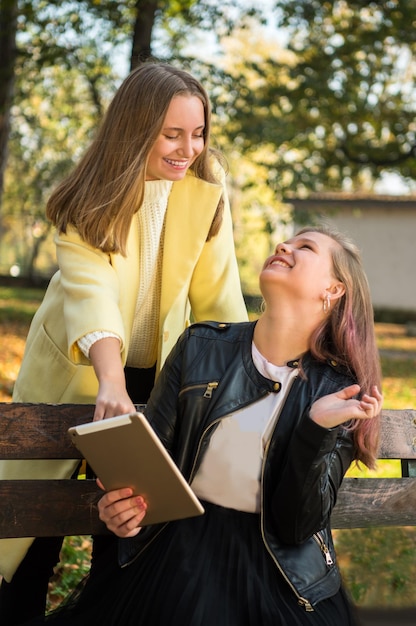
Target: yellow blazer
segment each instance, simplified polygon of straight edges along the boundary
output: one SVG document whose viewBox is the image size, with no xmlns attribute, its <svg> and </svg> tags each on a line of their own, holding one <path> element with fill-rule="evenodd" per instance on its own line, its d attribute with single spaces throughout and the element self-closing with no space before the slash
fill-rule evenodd
<svg viewBox="0 0 416 626">
<path fill-rule="evenodd" d="M 133 219 L 129 235 L 127 256 L 104 253 L 85 243 L 74 229 L 56 237 L 57 256 L 59 268 L 51 280 L 43 301 L 33 319 L 26 342 L 25 353 L 14 389 L 13 400 L 17 402 L 81 403 L 94 404 L 98 390 L 98 383 L 93 368 L 78 347 L 77 340 L 91 331 L 102 330 L 115 332 L 122 339 L 122 359 L 125 364 L 129 346 L 139 284 L 139 237 L 137 220 Z M 235 255 L 231 215 L 226 193 L 223 221 L 219 234 L 206 243 L 207 236 L 223 187 L 199 180 L 190 171 L 183 180 L 173 184 L 167 208 L 164 238 L 157 369 L 157 373 L 180 334 L 190 322 L 190 312 L 195 320 L 245 321 L 247 317 Z M 69 477 L 75 468 L 74 461 L 0 462 L 0 478 L 39 477 Z M 0 539 L 0 573 L 9 581 L 33 539 Z"/>
</svg>

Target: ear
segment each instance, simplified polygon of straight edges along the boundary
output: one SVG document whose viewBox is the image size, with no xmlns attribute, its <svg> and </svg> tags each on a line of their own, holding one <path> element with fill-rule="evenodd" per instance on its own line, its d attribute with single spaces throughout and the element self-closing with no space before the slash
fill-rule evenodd
<svg viewBox="0 0 416 626">
<path fill-rule="evenodd" d="M 337 282 L 328 287 L 325 293 L 325 298 L 327 298 L 331 301 L 333 302 L 337 300 L 342 297 L 345 293 L 345 287 L 343 283 L 341 282 Z"/>
</svg>

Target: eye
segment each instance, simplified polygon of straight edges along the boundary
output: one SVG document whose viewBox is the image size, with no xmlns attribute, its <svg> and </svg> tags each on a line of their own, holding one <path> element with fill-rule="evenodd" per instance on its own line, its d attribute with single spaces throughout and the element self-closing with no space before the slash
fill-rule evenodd
<svg viewBox="0 0 416 626">
<path fill-rule="evenodd" d="M 166 139 L 171 140 L 177 140 L 179 137 L 179 135 L 173 136 L 171 136 L 166 134 L 164 135 Z"/>
<path fill-rule="evenodd" d="M 306 249 L 313 250 L 312 246 L 309 244 L 305 244 L 307 243 L 300 245 L 300 249 Z"/>
</svg>

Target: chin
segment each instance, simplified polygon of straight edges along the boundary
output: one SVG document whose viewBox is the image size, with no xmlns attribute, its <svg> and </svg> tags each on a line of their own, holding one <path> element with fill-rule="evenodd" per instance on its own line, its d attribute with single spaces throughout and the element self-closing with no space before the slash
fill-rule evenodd
<svg viewBox="0 0 416 626">
<path fill-rule="evenodd" d="M 166 180 L 171 181 L 173 182 L 182 180 L 185 176 L 188 170 L 186 170 L 182 172 L 161 172 L 158 177 L 159 180 Z"/>
</svg>

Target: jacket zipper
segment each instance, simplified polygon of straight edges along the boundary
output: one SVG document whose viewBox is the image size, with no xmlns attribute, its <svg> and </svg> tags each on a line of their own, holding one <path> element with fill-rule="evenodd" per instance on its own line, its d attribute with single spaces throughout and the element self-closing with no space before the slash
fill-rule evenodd
<svg viewBox="0 0 416 626">
<path fill-rule="evenodd" d="M 203 395 L 204 398 L 211 398 L 212 396 L 212 392 L 217 388 L 219 383 L 216 381 L 214 381 L 207 384 L 206 389 Z"/>
<path fill-rule="evenodd" d="M 326 564 L 329 568 L 334 563 L 328 547 L 325 543 L 323 538 L 319 532 L 313 535 L 314 540 L 316 541 L 320 548 L 322 552 L 326 562 Z"/>
<path fill-rule="evenodd" d="M 222 417 L 219 417 L 208 425 L 202 433 L 200 438 L 198 444 L 195 454 L 188 482 L 190 485 L 194 477 L 197 460 L 199 457 L 202 443 L 207 433 L 211 428 L 222 420 Z"/>
<path fill-rule="evenodd" d="M 214 381 L 206 383 L 197 385 L 190 385 L 186 387 L 185 387 L 180 391 L 179 396 L 183 395 L 182 394 L 190 389 L 197 389 L 201 388 L 205 389 L 203 396 L 203 397 L 207 398 L 211 398 L 212 396 L 212 392 L 218 387 L 219 383 L 218 381 Z"/>
<path fill-rule="evenodd" d="M 265 447 L 261 473 L 261 532 L 264 545 L 272 558 L 276 566 L 287 583 L 297 598 L 299 605 L 303 606 L 307 612 L 313 612 L 314 610 L 309 600 L 300 595 L 284 571 L 273 552 L 270 548 L 264 534 L 264 495 L 263 491 L 264 477 L 264 473 L 271 439 L 277 424 L 282 409 L 295 379 L 296 379 L 296 376 L 292 381 L 286 392 L 283 402 L 281 404 L 281 408 L 275 422 L 275 426 L 272 433 L 270 435 Z"/>
<path fill-rule="evenodd" d="M 298 604 L 304 607 L 307 612 L 313 612 L 314 610 L 309 600 L 300 595 L 284 571 L 276 557 L 273 552 L 270 548 L 264 534 L 264 516 L 263 495 L 262 491 L 261 502 L 261 531 L 263 542 L 267 550 L 271 556 L 276 566 L 287 583 L 290 587 L 297 598 Z M 269 441 L 265 450 L 262 468 L 262 481 L 263 483 L 264 470 L 267 453 L 269 446 Z"/>
<path fill-rule="evenodd" d="M 218 387 L 218 381 L 212 381 L 207 384 L 195 385 L 185 388 L 179 393 L 181 393 L 185 391 L 190 388 L 205 388 L 205 393 L 204 391 L 203 397 L 207 398 L 211 398 L 213 390 Z M 166 526 L 168 523 L 167 521 L 155 534 L 148 543 L 146 543 L 138 553 L 134 555 L 134 557 L 127 562 L 121 566 L 122 568 L 128 566 L 135 561 L 138 557 L 149 545 L 153 543 L 160 533 Z M 193 477 L 195 471 L 196 459 L 198 455 L 203 437 L 205 433 L 212 425 L 212 423 L 206 430 L 200 440 L 198 447 L 197 454 L 194 459 L 194 462 L 192 467 L 191 476 L 188 483 L 190 483 Z"/>
<path fill-rule="evenodd" d="M 221 421 L 224 416 L 221 416 L 208 425 L 203 432 L 199 440 L 197 449 L 194 458 L 188 482 L 190 484 L 194 477 L 197 460 L 199 457 L 201 446 L 206 434 L 213 426 Z M 205 391 L 202 397 L 208 398 L 212 398 L 212 392 L 218 387 L 219 383 L 218 381 L 213 381 L 206 384 L 195 385 L 191 385 L 182 389 L 179 395 L 188 390 L 188 389 L 205 388 Z M 158 536 L 162 530 L 166 527 L 169 522 L 166 522 L 156 533 L 150 540 L 149 542 L 145 544 L 133 558 L 121 566 L 123 568 L 128 566 L 135 561 L 138 557 Z"/>
<path fill-rule="evenodd" d="M 194 477 L 195 473 L 196 464 L 200 454 L 202 443 L 205 438 L 206 434 L 217 424 L 222 421 L 225 415 L 221 415 L 210 423 L 203 431 L 199 439 L 198 445 L 195 453 L 190 475 L 188 482 L 191 483 Z M 219 383 L 216 380 L 205 385 L 198 385 L 186 388 L 181 391 L 181 393 L 189 388 L 202 387 L 206 388 L 204 395 L 207 398 L 211 398 L 213 390 L 217 388 Z M 241 408 L 246 405 L 242 405 L 238 408 Z M 263 394 L 261 397 L 267 394 Z"/>
</svg>

